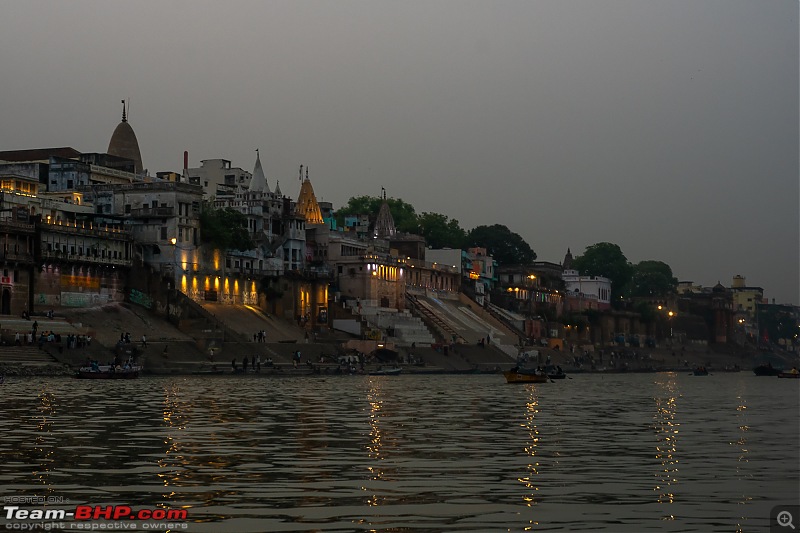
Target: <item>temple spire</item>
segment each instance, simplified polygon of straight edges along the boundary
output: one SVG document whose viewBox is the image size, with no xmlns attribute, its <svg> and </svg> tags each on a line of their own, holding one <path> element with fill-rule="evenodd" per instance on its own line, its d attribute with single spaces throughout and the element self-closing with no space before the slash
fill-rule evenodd
<svg viewBox="0 0 800 533">
<path fill-rule="evenodd" d="M 127 122 L 125 101 L 123 98 L 121 101 L 123 109 L 122 110 L 122 122 Z"/>
<path fill-rule="evenodd" d="M 256 149 L 257 157 L 249 186 L 250 191 L 268 193 L 270 192 L 266 177 L 260 160 L 260 154 L 259 149 Z"/>
<path fill-rule="evenodd" d="M 302 182 L 299 196 L 296 205 L 296 212 L 305 216 L 307 224 L 324 224 L 322 217 L 321 212 L 310 181 L 308 177 L 308 167 L 306 167 L 306 179 L 302 181 L 302 165 L 301 167 L 300 178 Z"/>
<path fill-rule="evenodd" d="M 394 237 L 397 232 L 395 224 L 386 197 L 386 191 L 383 186 L 381 195 L 383 201 L 376 219 L 374 230 L 374 236 L 378 238 L 388 239 Z"/>
</svg>

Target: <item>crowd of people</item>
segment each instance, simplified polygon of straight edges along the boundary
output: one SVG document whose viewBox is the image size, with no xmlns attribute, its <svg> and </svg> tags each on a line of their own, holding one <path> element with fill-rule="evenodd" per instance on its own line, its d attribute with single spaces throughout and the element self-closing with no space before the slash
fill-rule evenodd
<svg viewBox="0 0 800 533">
<path fill-rule="evenodd" d="M 241 369 L 237 363 L 237 359 L 233 358 L 231 362 L 232 369 L 234 373 L 242 372 L 243 373 L 248 373 L 249 371 L 260 374 L 262 366 L 262 360 L 260 355 L 254 355 L 251 360 L 246 356 L 242 358 Z M 274 363 L 271 357 L 268 357 L 264 363 L 267 368 L 273 367 Z"/>
</svg>

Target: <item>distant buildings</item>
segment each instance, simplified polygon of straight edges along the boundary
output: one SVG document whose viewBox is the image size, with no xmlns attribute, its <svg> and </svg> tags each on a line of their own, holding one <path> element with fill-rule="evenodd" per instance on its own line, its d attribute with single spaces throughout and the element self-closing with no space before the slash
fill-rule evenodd
<svg viewBox="0 0 800 533">
<path fill-rule="evenodd" d="M 231 161 L 223 159 L 208 159 L 201 161 L 201 167 L 184 169 L 184 181 L 201 187 L 205 198 L 211 198 L 235 194 L 238 188 L 247 186 L 251 180 L 252 176 L 249 172 L 237 167 L 232 167 Z"/>
<path fill-rule="evenodd" d="M 329 305 L 358 302 L 358 307 L 381 307 L 402 310 L 413 303 L 415 295 L 455 296 L 461 290 L 485 307 L 495 304 L 541 321 L 535 328 L 526 322 L 524 335 L 537 336 L 556 330 L 547 322 L 557 317 L 610 310 L 611 282 L 608 278 L 584 275 L 574 269 L 569 249 L 562 265 L 541 261 L 526 265 L 498 265 L 484 248 L 428 250 L 422 237 L 399 232 L 394 222 L 385 194 L 379 211 L 345 217 L 341 226 L 337 224 L 333 204 L 317 201 L 307 167 L 300 167 L 297 201 L 282 193 L 278 180 L 272 190 L 257 150 L 253 173 L 234 166 L 227 159 L 204 159 L 198 168 L 189 168 L 187 155 L 182 173 L 158 172 L 154 178 L 144 169 L 137 139 L 124 113 L 110 140 L 107 153 L 84 153 L 65 147 L 0 152 L 0 314 L 18 314 L 58 306 L 87 306 L 128 299 L 149 307 L 167 306 L 161 299 L 175 289 L 194 302 L 250 305 L 315 326 L 328 323 Z M 674 303 L 682 305 L 681 318 L 669 324 L 687 335 L 724 343 L 739 331 L 750 334 L 758 331 L 759 308 L 765 304 L 762 288 L 747 286 L 744 276 L 735 276 L 730 287 L 705 288 L 682 282 Z M 204 209 L 212 208 L 238 211 L 255 246 L 250 250 L 219 250 L 204 244 L 200 219 Z M 684 312 L 705 317 L 705 326 L 684 322 Z M 785 309 L 775 309 L 772 314 L 788 316 Z M 629 332 L 630 325 L 616 326 Z"/>
</svg>

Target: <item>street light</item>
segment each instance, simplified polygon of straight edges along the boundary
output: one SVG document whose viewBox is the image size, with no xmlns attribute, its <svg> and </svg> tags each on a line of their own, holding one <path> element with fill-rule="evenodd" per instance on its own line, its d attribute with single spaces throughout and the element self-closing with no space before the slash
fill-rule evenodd
<svg viewBox="0 0 800 533">
<path fill-rule="evenodd" d="M 668 313 L 669 320 L 670 326 L 670 338 L 673 338 L 672 318 L 678 314 L 670 310 Z"/>
</svg>

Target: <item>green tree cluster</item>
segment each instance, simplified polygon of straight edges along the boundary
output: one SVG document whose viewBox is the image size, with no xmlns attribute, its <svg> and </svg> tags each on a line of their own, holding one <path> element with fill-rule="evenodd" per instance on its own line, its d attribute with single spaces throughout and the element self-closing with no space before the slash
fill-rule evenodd
<svg viewBox="0 0 800 533">
<path fill-rule="evenodd" d="M 364 195 L 365 196 L 351 197 L 347 204 L 335 212 L 338 226 L 343 226 L 345 217 L 350 216 L 364 214 L 368 214 L 374 217 L 377 215 L 383 202 L 383 198 Z M 398 231 L 408 233 L 417 233 L 418 229 L 418 222 L 416 213 L 414 207 L 400 199 L 390 198 L 386 200 Z"/>
<path fill-rule="evenodd" d="M 475 228 L 468 233 L 467 238 L 468 245 L 486 248 L 489 255 L 501 264 L 528 264 L 534 261 L 537 255 L 522 237 L 508 228 L 504 225 L 495 224 L 490 226 L 483 225 Z"/>
<path fill-rule="evenodd" d="M 536 260 L 536 255 L 528 243 L 519 235 L 503 225 L 479 226 L 468 232 L 461 227 L 458 221 L 440 213 L 427 212 L 417 215 L 413 206 L 399 199 L 389 198 L 387 201 L 397 229 L 402 232 L 421 235 L 429 246 L 436 248 L 450 248 L 459 249 L 471 246 L 485 247 L 491 256 L 501 264 L 526 264 Z M 375 217 L 384 201 L 381 197 L 359 196 L 350 198 L 347 204 L 337 211 L 336 216 L 338 225 L 343 225 L 346 216 L 365 214 Z"/>
<path fill-rule="evenodd" d="M 653 260 L 645 260 L 635 264 L 630 263 L 618 245 L 607 242 L 601 242 L 587 247 L 583 255 L 576 257 L 573 262 L 573 267 L 583 275 L 608 277 L 612 283 L 612 302 L 617 302 L 622 297 L 665 297 L 676 292 L 678 280 L 674 277 L 670 266 L 661 261 Z"/>
<path fill-rule="evenodd" d="M 450 219 L 445 215 L 428 212 L 423 212 L 418 218 L 418 234 L 424 237 L 428 246 L 435 248 L 447 248 L 460 249 L 464 247 L 467 235 L 466 231 L 460 227 L 458 220 L 454 219 Z"/>
<path fill-rule="evenodd" d="M 241 213 L 231 208 L 217 209 L 205 204 L 200 215 L 200 225 L 202 242 L 223 250 L 236 250 L 245 251 L 255 248 L 255 244 L 250 236 L 247 226 L 247 218 Z"/>
</svg>

